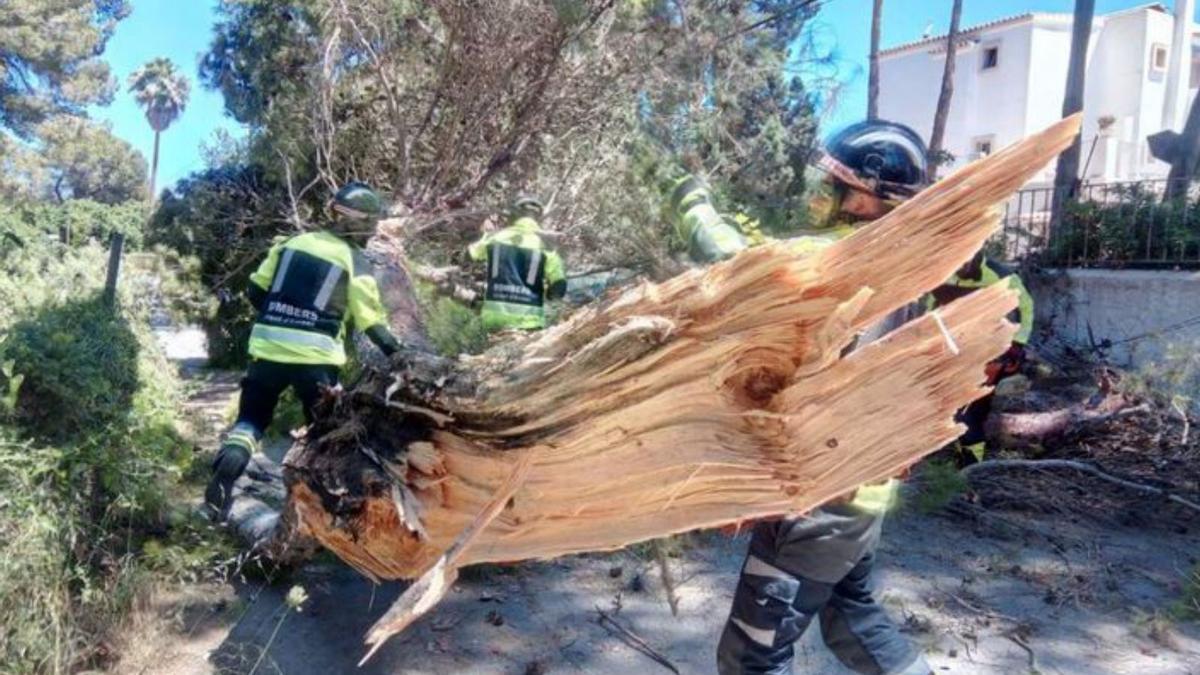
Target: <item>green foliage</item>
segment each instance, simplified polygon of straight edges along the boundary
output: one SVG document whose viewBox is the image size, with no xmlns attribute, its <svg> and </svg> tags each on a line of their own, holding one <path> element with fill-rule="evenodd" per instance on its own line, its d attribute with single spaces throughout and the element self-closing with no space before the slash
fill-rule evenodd
<svg viewBox="0 0 1200 675">
<path fill-rule="evenodd" d="M 139 202 L 126 202 L 115 205 L 108 205 L 89 200 L 69 200 L 60 204 L 41 202 L 8 203 L 0 201 L 0 256 L 6 253 L 14 255 L 23 246 L 43 246 L 66 235 L 72 244 L 86 244 L 90 242 L 107 243 L 114 232 L 122 232 L 125 236 L 128 247 L 136 249 L 143 244 L 144 205 Z M 38 260 L 36 254 L 31 260 Z"/>
<path fill-rule="evenodd" d="M 1087 199 L 1069 202 L 1064 210 L 1063 220 L 1049 247 L 1051 262 L 1063 264 L 1080 261 L 1117 266 L 1148 260 L 1169 261 L 1200 256 L 1200 233 L 1194 225 L 1200 221 L 1200 200 L 1185 198 L 1162 202 L 1157 191 L 1139 183 L 1106 187 L 1103 191 L 1085 195 Z"/>
<path fill-rule="evenodd" d="M 1200 355 L 1197 351 L 1195 342 L 1168 344 L 1165 355 L 1153 360 L 1136 372 L 1128 374 L 1121 382 L 1121 388 L 1134 397 L 1150 399 L 1165 407 L 1173 408 L 1182 415 L 1183 410 L 1195 415 L 1197 406 L 1194 393 L 1200 390 Z"/>
<path fill-rule="evenodd" d="M 8 138 L 0 139 L 0 197 L 12 201 L 89 199 L 107 204 L 115 204 L 143 197 L 147 170 L 145 158 L 131 145 L 113 134 L 109 125 L 74 116 L 60 115 L 46 120 L 35 127 L 38 144 L 34 145 Z"/>
<path fill-rule="evenodd" d="M 1196 564 L 1185 576 L 1183 580 L 1183 591 L 1178 601 L 1171 607 L 1171 615 L 1178 620 L 1185 621 L 1200 621 L 1200 564 Z"/>
<path fill-rule="evenodd" d="M 295 97 L 304 95 L 307 90 L 309 68 L 317 63 L 318 55 L 319 14 L 313 10 L 324 4 L 307 0 L 285 3 L 268 0 L 221 0 L 218 7 L 220 19 L 215 27 L 212 45 L 201 61 L 200 76 L 205 85 L 222 93 L 227 113 L 242 124 L 262 125 L 277 101 L 295 103 Z"/>
<path fill-rule="evenodd" d="M 128 15 L 130 8 L 126 0 L 6 0 L 0 7 L 0 59 L 0 127 L 26 139 L 33 135 L 35 126 L 47 118 L 60 114 L 82 114 L 87 106 L 111 102 L 114 85 L 107 65 L 100 56 L 118 21 Z"/>
<path fill-rule="evenodd" d="M 478 310 L 466 306 L 450 298 L 437 295 L 433 288 L 424 284 L 418 284 L 418 297 L 422 306 L 426 330 L 430 341 L 441 354 L 448 356 L 456 356 L 460 354 L 478 354 L 486 348 L 488 340 L 488 333 L 482 323 Z"/>
<path fill-rule="evenodd" d="M 284 211 L 286 195 L 261 167 L 236 165 L 214 168 L 190 176 L 164 192 L 158 209 L 150 221 L 147 237 L 148 243 L 176 251 L 199 262 L 192 272 L 223 301 L 205 316 L 210 362 L 216 365 L 227 366 L 244 364 L 246 342 L 256 313 L 244 296 L 249 276 L 278 236 L 295 232 L 293 226 L 278 215 Z"/>
<path fill-rule="evenodd" d="M 25 378 L 17 402 L 16 417 L 26 435 L 51 441 L 76 441 L 98 429 L 119 422 L 130 415 L 132 398 L 138 387 L 137 361 L 140 345 L 124 317 L 114 314 L 99 295 L 47 306 L 38 312 L 11 325 L 2 358 L 14 362 L 17 374 Z"/>
<path fill-rule="evenodd" d="M 37 133 L 41 143 L 42 160 L 47 170 L 47 182 L 42 191 L 60 201 L 67 199 L 87 199 L 106 204 L 115 204 L 144 198 L 147 169 L 146 159 L 130 143 L 114 135 L 109 124 L 103 124 L 76 117 L 61 116 L 50 119 L 38 126 Z"/>
<path fill-rule="evenodd" d="M 252 129 L 241 166 L 262 166 L 271 203 L 244 200 L 263 219 L 292 217 L 293 203 L 278 197 L 291 181 L 301 222 L 313 213 L 336 185 L 354 177 L 388 192 L 405 222 L 405 251 L 435 264 L 453 263 L 481 224 L 522 190 L 540 194 L 551 203 L 545 224 L 561 233 L 554 243 L 568 252 L 573 266 L 630 266 L 660 277 L 676 269 L 666 253 L 672 244 L 661 208 L 666 199 L 661 187 L 689 154 L 698 157 L 728 212 L 745 212 L 770 234 L 794 231 L 804 217 L 804 166 L 815 135 L 812 95 L 802 87 L 796 66 L 808 53 L 792 53 L 817 5 L 798 11 L 789 0 L 731 3 L 708 0 L 683 5 L 665 0 L 610 4 L 591 0 L 483 2 L 469 12 L 457 5 L 377 0 L 341 4 L 326 0 L 226 0 L 220 4 L 216 35 L 202 63 L 201 80 L 224 95 L 227 111 Z"/>
<path fill-rule="evenodd" d="M 215 548 L 198 543 L 211 537 L 183 525 L 171 497 L 193 461 L 191 445 L 178 437 L 175 425 L 180 388 L 173 367 L 165 360 L 148 326 L 148 313 L 160 304 L 153 296 L 181 282 L 153 283 L 142 278 L 146 270 L 170 278 L 171 262 L 149 263 L 133 255 L 126 267 L 117 311 L 99 301 L 107 253 L 97 245 L 66 247 L 34 237 L 24 245 L 0 251 L 0 391 L 12 399 L 7 411 L 0 411 L 0 611 L 0 673 L 64 672 L 103 666 L 92 647 L 127 610 L 146 584 L 148 566 L 140 560 L 146 531 L 166 532 L 165 541 L 149 544 L 151 566 L 177 574 L 200 567 Z"/>
<path fill-rule="evenodd" d="M 19 392 L 24 380 L 24 375 L 15 371 L 16 360 L 7 360 L 0 364 L 0 373 L 3 377 L 4 388 L 0 400 L 0 416 L 9 417 L 15 414 Z M 0 349 L 4 341 L 0 340 Z"/>
<path fill-rule="evenodd" d="M 930 513 L 941 509 L 957 496 L 967 490 L 968 484 L 953 461 L 939 460 L 930 460 L 922 466 L 919 476 L 919 489 L 912 503 L 922 513 Z"/>
<path fill-rule="evenodd" d="M 649 17 L 681 28 L 660 34 L 671 57 L 648 61 L 658 86 L 646 91 L 641 115 L 646 132 L 676 157 L 690 157 L 727 202 L 729 211 L 744 211 L 761 222 L 763 228 L 773 235 L 794 232 L 803 222 L 806 162 L 817 137 L 813 97 L 805 88 L 793 61 L 793 50 L 805 44 L 805 27 L 817 12 L 817 4 L 797 10 L 792 0 L 757 0 L 731 11 L 723 2 L 698 2 L 683 6 L 670 0 L 650 2 Z M 765 17 L 778 15 L 784 18 L 766 23 L 761 30 L 744 30 Z M 814 56 L 806 51 L 801 58 L 810 62 Z M 716 45 L 710 50 L 699 45 Z"/>
</svg>

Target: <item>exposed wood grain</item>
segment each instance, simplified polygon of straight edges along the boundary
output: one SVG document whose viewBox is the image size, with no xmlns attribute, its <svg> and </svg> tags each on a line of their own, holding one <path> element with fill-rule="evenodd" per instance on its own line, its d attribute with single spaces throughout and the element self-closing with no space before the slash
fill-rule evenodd
<svg viewBox="0 0 1200 675">
<path fill-rule="evenodd" d="M 434 568 L 464 532 L 473 532 L 472 544 L 458 552 L 455 565 L 540 558 L 615 548 L 676 533 L 804 512 L 869 482 L 889 478 L 959 435 L 954 412 L 985 393 L 983 365 L 1007 348 L 1016 329 L 1005 317 L 1016 305 L 1015 293 L 1000 285 L 971 294 L 849 355 L 840 355 L 856 335 L 939 284 L 975 253 L 998 227 L 997 207 L 1078 134 L 1079 119 L 1075 117 L 951 175 L 875 223 L 813 257 L 800 257 L 784 242 L 748 250 L 728 261 L 657 284 L 642 284 L 551 329 L 454 363 L 423 355 L 393 373 L 370 375 L 289 453 L 284 470 L 299 534 L 312 536 L 372 579 L 417 578 Z M 527 475 L 486 528 L 471 529 L 513 474 L 519 457 L 528 461 Z M 407 491 L 398 502 L 393 488 L 399 480 Z"/>
</svg>

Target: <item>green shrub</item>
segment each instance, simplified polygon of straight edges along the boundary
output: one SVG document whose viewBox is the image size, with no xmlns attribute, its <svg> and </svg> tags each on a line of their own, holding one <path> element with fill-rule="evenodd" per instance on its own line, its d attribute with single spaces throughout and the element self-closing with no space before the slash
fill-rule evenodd
<svg viewBox="0 0 1200 675">
<path fill-rule="evenodd" d="M 1183 584 L 1183 591 L 1182 595 L 1172 608 L 1171 612 L 1174 617 L 1183 621 L 1200 621 L 1200 564 L 1197 564 L 1185 577 Z"/>
<path fill-rule="evenodd" d="M 117 308 L 109 308 L 99 299 L 106 268 L 107 253 L 95 243 L 67 248 L 51 239 L 33 239 L 0 251 L 0 391 L 13 404 L 0 410 L 0 673 L 66 672 L 105 665 L 97 646 L 145 587 L 150 569 L 198 569 L 209 550 L 196 543 L 202 534 L 184 536 L 177 507 L 182 477 L 193 463 L 192 446 L 175 433 L 181 385 L 149 328 L 150 312 L 190 303 L 182 289 L 195 288 L 176 272 L 187 271 L 186 260 L 132 255 L 126 260 Z M 154 554 L 142 561 L 144 542 Z M 146 540 L 149 532 L 162 539 Z"/>
<path fill-rule="evenodd" d="M 140 346 L 126 319 L 113 313 L 99 295 L 46 307 L 29 318 L 17 322 L 10 327 L 1 358 L 15 364 L 16 372 L 24 378 L 17 400 L 16 418 L 26 436 L 54 442 L 80 441 L 108 426 L 126 422 L 132 411 L 132 399 L 139 385 L 137 364 Z"/>
<path fill-rule="evenodd" d="M 1050 261 L 1062 264 L 1083 260 L 1114 266 L 1145 260 L 1164 260 L 1195 259 L 1200 253 L 1200 233 L 1195 226 L 1200 220 L 1200 201 L 1184 198 L 1163 202 L 1157 190 L 1138 183 L 1105 187 L 1103 191 L 1085 192 L 1083 199 L 1067 203 L 1062 221 L 1050 243 Z"/>
<path fill-rule="evenodd" d="M 72 245 L 84 245 L 95 242 L 107 242 L 113 232 L 122 232 L 126 237 L 126 244 L 131 248 L 140 248 L 143 241 L 143 231 L 146 218 L 145 205 L 140 200 L 111 205 L 84 199 L 73 199 L 60 203 L 0 203 L 0 235 L 12 242 L 19 241 L 25 245 L 32 245 L 49 240 L 56 241 L 65 236 Z"/>
<path fill-rule="evenodd" d="M 912 503 L 920 513 L 931 513 L 944 507 L 955 497 L 967 490 L 968 484 L 953 461 L 941 460 L 930 460 L 924 464 L 919 473 L 919 487 Z"/>
<path fill-rule="evenodd" d="M 448 356 L 455 356 L 459 354 L 478 354 L 486 348 L 488 341 L 488 333 L 483 325 L 478 311 L 449 298 L 439 295 L 427 284 L 418 284 L 417 289 L 418 298 L 422 306 L 426 330 L 430 341 L 441 354 Z"/>
</svg>

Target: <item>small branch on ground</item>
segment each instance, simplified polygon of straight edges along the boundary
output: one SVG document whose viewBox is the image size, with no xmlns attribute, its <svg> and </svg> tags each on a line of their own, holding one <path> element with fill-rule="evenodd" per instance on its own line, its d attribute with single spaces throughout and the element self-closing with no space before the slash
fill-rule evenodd
<svg viewBox="0 0 1200 675">
<path fill-rule="evenodd" d="M 1190 421 L 1185 402 L 1178 398 L 1174 398 L 1171 403 L 1172 408 L 1179 414 L 1183 424 L 1183 429 L 1181 435 L 1180 445 L 1185 447 L 1188 443 L 1190 432 Z"/>
<path fill-rule="evenodd" d="M 959 596 L 934 584 L 933 588 L 965 609 L 971 612 L 988 618 L 1010 622 L 1016 625 L 1022 625 L 1022 621 L 1014 617 L 976 606 Z"/>
<path fill-rule="evenodd" d="M 643 654 L 677 675 L 681 675 L 679 669 L 668 659 L 648 644 L 645 640 L 629 629 L 623 626 L 614 618 L 596 606 L 598 616 L 597 622 L 611 634 L 615 635 L 629 646 Z"/>
<path fill-rule="evenodd" d="M 1028 654 L 1029 662 L 1029 668 L 1031 673 L 1039 673 L 1037 658 L 1035 653 L 1024 637 L 1020 634 L 1019 629 L 1014 629 L 1003 633 L 1005 637 L 1017 645 Z"/>
<path fill-rule="evenodd" d="M 677 593 L 677 586 L 670 568 L 670 563 L 665 544 L 662 540 L 655 540 L 653 544 L 656 557 L 665 590 L 668 603 L 673 617 L 678 617 L 679 613 L 679 601 Z"/>
<path fill-rule="evenodd" d="M 1093 465 L 1084 462 L 1069 460 L 1017 460 L 992 460 L 970 465 L 962 470 L 962 475 L 969 480 L 976 475 L 991 471 L 1017 469 L 1034 470 L 1072 470 L 1084 473 L 1113 484 L 1132 490 L 1161 497 L 1195 511 L 1200 512 L 1200 503 L 1184 498 L 1165 489 L 1127 480 L 1105 472 Z"/>
</svg>

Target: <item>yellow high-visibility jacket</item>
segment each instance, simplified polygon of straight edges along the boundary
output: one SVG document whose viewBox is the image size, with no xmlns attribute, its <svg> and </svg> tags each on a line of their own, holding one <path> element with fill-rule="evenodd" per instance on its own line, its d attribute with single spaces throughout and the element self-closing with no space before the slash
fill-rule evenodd
<svg viewBox="0 0 1200 675">
<path fill-rule="evenodd" d="M 512 329 L 536 330 L 545 327 L 545 300 L 562 297 L 566 290 L 565 268 L 562 259 L 556 252 L 547 249 L 540 233 L 540 226 L 532 217 L 517 218 L 508 228 L 486 235 L 467 248 L 471 260 L 487 263 L 487 286 L 481 316 L 485 328 L 489 330 Z"/>
<path fill-rule="evenodd" d="M 347 362 L 344 341 L 348 327 L 366 334 L 387 353 L 396 344 L 387 328 L 387 317 L 370 264 L 359 249 L 329 232 L 321 231 L 302 234 L 275 245 L 251 277 L 250 296 L 260 311 L 249 340 L 249 354 L 255 358 L 284 363 L 339 366 Z"/>
<path fill-rule="evenodd" d="M 711 191 L 703 181 L 689 174 L 676 181 L 672 190 L 672 208 L 675 221 L 676 236 L 687 246 L 689 256 L 697 262 L 706 263 L 714 262 L 728 258 L 747 247 L 747 242 L 739 230 L 719 214 L 712 203 Z"/>
</svg>

